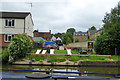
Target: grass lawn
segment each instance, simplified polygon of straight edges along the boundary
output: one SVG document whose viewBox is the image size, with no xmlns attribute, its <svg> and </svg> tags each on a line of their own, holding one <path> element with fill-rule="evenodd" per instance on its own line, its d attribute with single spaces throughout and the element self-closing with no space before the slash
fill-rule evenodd
<svg viewBox="0 0 120 80">
<path fill-rule="evenodd" d="M 67 54 L 67 50 L 55 50 L 55 54 Z M 78 54 L 78 51 L 72 50 L 71 49 L 71 53 L 74 54 Z"/>
<path fill-rule="evenodd" d="M 90 55 L 89 60 L 87 56 L 72 56 L 74 55 L 70 56 L 66 56 L 62 55 L 64 56 L 60 55 L 62 56 L 58 55 L 49 55 L 45 56 L 41 55 L 43 56 L 38 55 L 40 56 L 36 55 L 28 55 L 29 60 L 35 59 L 33 60 L 38 61 L 43 61 L 47 59 L 48 61 L 53 62 L 62 62 L 66 61 L 67 58 L 70 62 L 71 61 L 75 62 L 80 60 L 85 61 L 111 61 L 109 60 L 110 58 L 107 56 L 91 56 Z M 55 50 L 54 54 L 67 54 L 67 50 Z M 118 61 L 119 60 L 118 56 L 111 56 L 111 58 L 113 61 Z M 71 53 L 73 54 L 77 54 L 80 52 L 72 50 Z M 87 54 L 96 55 L 96 53 L 95 53 L 89 53 Z M 35 51 L 36 50 L 32 51 L 35 52 Z M 45 54 L 50 54 L 48 53 L 47 53 Z"/>
<path fill-rule="evenodd" d="M 55 50 L 54 54 L 67 54 L 67 50 Z"/>
<path fill-rule="evenodd" d="M 110 57 L 98 56 L 90 56 L 89 60 L 87 56 L 66 56 L 54 55 L 42 56 L 34 55 L 30 55 L 28 56 L 29 60 L 33 60 L 34 59 L 36 61 L 41 61 L 42 60 L 43 61 L 47 59 L 48 61 L 53 62 L 62 62 L 66 61 L 67 58 L 69 61 L 71 61 L 75 62 L 80 60 L 85 61 L 110 61 L 109 58 Z M 118 59 L 118 56 L 111 56 L 111 59 L 114 61 L 118 61 L 119 57 Z"/>
</svg>

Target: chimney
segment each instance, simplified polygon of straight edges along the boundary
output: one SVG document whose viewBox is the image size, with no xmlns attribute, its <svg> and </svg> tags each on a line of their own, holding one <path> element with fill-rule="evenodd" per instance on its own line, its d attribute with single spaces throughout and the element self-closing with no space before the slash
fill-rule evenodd
<svg viewBox="0 0 120 80">
<path fill-rule="evenodd" d="M 49 30 L 50 35 L 51 34 L 51 30 Z"/>
</svg>

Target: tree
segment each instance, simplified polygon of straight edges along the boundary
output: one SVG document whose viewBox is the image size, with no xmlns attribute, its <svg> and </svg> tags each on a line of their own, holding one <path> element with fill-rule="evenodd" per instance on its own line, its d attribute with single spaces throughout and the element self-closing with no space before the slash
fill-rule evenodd
<svg viewBox="0 0 120 80">
<path fill-rule="evenodd" d="M 75 31 L 75 29 L 73 28 L 69 28 L 68 30 L 67 28 L 67 33 L 71 33 L 73 36 L 73 34 Z"/>
<path fill-rule="evenodd" d="M 95 26 L 91 26 L 93 27 L 89 28 L 89 30 L 96 30 Z"/>
<path fill-rule="evenodd" d="M 38 32 L 38 30 L 34 30 L 33 32 Z"/>
<path fill-rule="evenodd" d="M 62 38 L 63 44 L 67 44 L 66 45 L 73 42 L 73 37 L 71 33 L 67 33 L 62 35 L 63 39 Z"/>
<path fill-rule="evenodd" d="M 33 47 L 33 44 L 31 39 L 25 34 L 20 34 L 16 36 L 17 37 L 12 38 L 12 40 L 8 46 L 9 58 L 9 62 L 12 62 L 21 58 L 25 57 L 25 54 L 31 51 Z"/>
<path fill-rule="evenodd" d="M 109 28 L 113 27 L 117 22 L 118 24 L 118 21 L 119 17 L 118 10 L 119 12 L 118 7 L 113 8 L 115 9 L 111 9 L 111 13 L 106 13 L 106 16 L 105 14 L 103 21 L 104 25 L 104 29 L 106 32 Z"/>
<path fill-rule="evenodd" d="M 104 33 L 100 36 L 98 37 L 94 44 L 94 51 L 95 49 L 96 53 L 103 54 L 113 54 L 111 55 L 115 54 L 115 47 L 118 51 L 120 48 L 120 44 L 119 46 L 120 40 L 120 26 L 119 13 L 118 15 L 119 10 L 118 7 L 113 8 L 115 9 L 111 9 L 111 13 L 106 13 L 106 14 L 103 21 L 104 23 Z"/>
</svg>

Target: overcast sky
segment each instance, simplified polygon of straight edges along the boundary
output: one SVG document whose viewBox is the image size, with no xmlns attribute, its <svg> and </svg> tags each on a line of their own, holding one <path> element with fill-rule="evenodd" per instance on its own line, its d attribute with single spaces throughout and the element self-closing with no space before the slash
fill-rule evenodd
<svg viewBox="0 0 120 80">
<path fill-rule="evenodd" d="M 41 32 L 49 32 L 47 31 L 52 30 L 52 33 L 63 32 L 67 32 L 65 31 L 69 28 L 75 28 L 77 32 L 78 31 L 82 31 L 84 32 L 88 30 L 91 26 L 95 26 L 97 29 L 101 28 L 103 24 L 102 21 L 104 17 L 106 12 L 110 12 L 111 8 L 114 8 L 120 0 L 44 0 L 30 1 L 32 4 L 32 8 L 28 1 L 27 2 L 20 0 L 23 2 L 13 2 L 15 1 L 9 2 L 11 1 L 2 2 L 2 8 L 1 6 L 0 10 L 5 11 L 22 11 L 27 12 L 31 11 L 33 20 L 34 22 L 34 30 L 37 29 Z"/>
</svg>

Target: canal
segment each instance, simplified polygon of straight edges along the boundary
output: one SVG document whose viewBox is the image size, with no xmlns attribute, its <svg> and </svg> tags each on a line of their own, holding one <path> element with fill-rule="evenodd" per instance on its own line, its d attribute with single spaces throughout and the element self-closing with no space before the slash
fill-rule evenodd
<svg viewBox="0 0 120 80">
<path fill-rule="evenodd" d="M 64 71 L 69 72 L 67 71 L 74 72 L 81 72 L 96 73 L 116 73 L 116 74 L 120 73 L 119 67 L 76 67 L 62 66 L 35 66 L 21 65 L 2 65 L 2 69 L 14 69 L 29 70 L 45 70 L 49 71 L 51 69 L 54 71 Z M 68 74 L 62 73 L 52 73 L 55 75 L 79 75 L 77 74 L 70 74 L 66 73 Z M 82 75 L 85 76 L 107 76 L 105 75 L 97 75 L 91 74 L 93 75 Z M 30 73 L 30 72 L 24 72 L 20 71 L 22 72 L 17 72 L 20 73 Z M 5 72 L 14 72 L 12 71 L 2 71 Z M 34 72 L 31 72 L 31 74 L 32 73 Z M 109 77 L 108 75 L 107 77 Z"/>
</svg>

